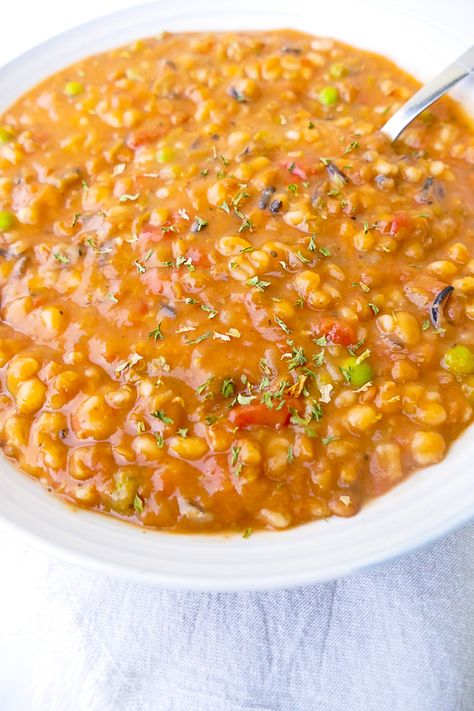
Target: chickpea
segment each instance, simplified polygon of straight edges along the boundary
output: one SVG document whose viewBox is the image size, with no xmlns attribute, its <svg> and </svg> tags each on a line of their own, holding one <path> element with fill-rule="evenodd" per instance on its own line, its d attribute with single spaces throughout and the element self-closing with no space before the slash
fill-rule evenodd
<svg viewBox="0 0 474 711">
<path fill-rule="evenodd" d="M 21 414 L 33 414 L 39 410 L 43 405 L 45 399 L 46 387 L 39 378 L 35 377 L 25 381 L 18 387 L 16 395 L 16 403 L 18 410 Z"/>
<path fill-rule="evenodd" d="M 73 429 L 79 439 L 83 439 L 91 437 L 97 440 L 108 438 L 115 431 L 116 427 L 113 411 L 101 395 L 93 395 L 82 401 L 72 414 L 71 421 Z"/>
<path fill-rule="evenodd" d="M 414 415 L 414 419 L 421 424 L 431 427 L 440 425 L 447 420 L 447 413 L 444 407 L 440 404 L 436 402 L 426 402 L 426 403 L 418 407 Z"/>
<path fill-rule="evenodd" d="M 151 434 L 142 434 L 134 438 L 132 446 L 136 454 L 148 460 L 156 461 L 162 459 L 164 454 L 164 448 L 160 447 L 155 437 Z"/>
<path fill-rule="evenodd" d="M 322 289 L 316 289 L 309 292 L 307 301 L 309 305 L 316 310 L 325 310 L 331 303 L 332 299 L 330 294 L 326 290 Z"/>
<path fill-rule="evenodd" d="M 403 311 L 399 311 L 392 315 L 384 314 L 376 319 L 379 330 L 384 334 L 390 336 L 392 335 L 396 337 L 405 345 L 414 345 L 420 340 L 421 334 L 420 326 L 414 316 L 407 312 Z"/>
<path fill-rule="evenodd" d="M 111 445 L 107 443 L 98 443 L 93 445 L 81 446 L 69 451 L 68 462 L 68 473 L 75 479 L 83 481 L 91 478 L 96 475 L 107 474 L 114 470 L 115 465 Z"/>
<path fill-rule="evenodd" d="M 282 301 L 274 302 L 273 307 L 273 311 L 275 315 L 284 320 L 289 319 L 295 316 L 295 309 L 290 302 L 285 299 L 280 300 Z"/>
<path fill-rule="evenodd" d="M 376 398 L 376 407 L 383 412 L 394 413 L 400 411 L 401 407 L 401 398 L 396 383 L 392 381 L 387 381 L 379 386 L 378 392 Z"/>
<path fill-rule="evenodd" d="M 15 395 L 21 383 L 35 375 L 40 370 L 40 363 L 34 358 L 30 357 L 18 356 L 11 361 L 7 369 L 7 386 L 11 393 Z"/>
<path fill-rule="evenodd" d="M 287 513 L 280 512 L 270 509 L 265 508 L 260 511 L 260 516 L 268 526 L 280 529 L 285 528 L 289 526 L 291 522 L 291 515 Z"/>
<path fill-rule="evenodd" d="M 201 459 L 205 455 L 208 450 L 208 447 L 204 439 L 196 436 L 189 436 L 187 437 L 172 437 L 169 442 L 170 449 L 176 454 L 184 459 L 191 460 Z"/>
<path fill-rule="evenodd" d="M 44 465 L 49 468 L 55 471 L 65 468 L 67 459 L 67 449 L 64 444 L 54 440 L 50 437 L 43 443 L 41 449 L 41 454 Z"/>
<path fill-rule="evenodd" d="M 4 426 L 4 433 L 8 445 L 20 450 L 25 447 L 28 442 L 30 427 L 30 420 L 24 417 L 13 415 L 6 420 Z"/>
<path fill-rule="evenodd" d="M 230 258 L 228 263 L 228 267 L 230 275 L 235 279 L 239 281 L 246 281 L 251 278 L 256 274 L 255 268 L 245 259 L 245 255 L 239 255 Z"/>
<path fill-rule="evenodd" d="M 242 464 L 251 465 L 260 464 L 262 457 L 262 452 L 259 443 L 253 439 L 249 438 L 239 439 L 236 444 L 239 449 L 239 460 Z"/>
<path fill-rule="evenodd" d="M 377 412 L 373 406 L 366 404 L 362 405 L 356 405 L 350 408 L 346 414 L 347 421 L 349 429 L 358 433 L 365 432 L 371 430 L 379 418 Z"/>
<path fill-rule="evenodd" d="M 210 448 L 215 452 L 222 452 L 227 450 L 231 445 L 232 441 L 232 437 L 224 428 L 217 425 L 214 425 L 206 429 L 206 437 Z"/>
<path fill-rule="evenodd" d="M 373 476 L 377 479 L 386 481 L 392 483 L 401 478 L 403 472 L 402 467 L 401 449 L 398 443 L 394 442 L 380 442 L 376 447 L 373 455 L 370 460 L 370 470 Z"/>
<path fill-rule="evenodd" d="M 310 293 L 318 288 L 320 281 L 319 273 L 307 270 L 305 270 L 298 273 L 293 280 L 294 287 L 298 293 L 302 298 L 307 299 Z"/>
<path fill-rule="evenodd" d="M 304 434 L 298 433 L 295 437 L 295 441 L 293 449 L 294 456 L 302 461 L 312 461 L 314 457 L 314 447 L 312 439 L 308 436 Z"/>
<path fill-rule="evenodd" d="M 106 394 L 105 398 L 108 404 L 115 409 L 119 409 L 131 406 L 135 400 L 135 394 L 131 386 L 127 385 L 123 385 L 118 389 L 107 394 Z"/>
<path fill-rule="evenodd" d="M 391 373 L 393 380 L 400 383 L 404 383 L 410 381 L 416 380 L 418 377 L 418 368 L 412 363 L 406 359 L 402 359 L 397 361 L 393 364 Z"/>
<path fill-rule="evenodd" d="M 328 506 L 331 512 L 336 515 L 342 517 L 349 517 L 354 515 L 360 510 L 360 503 L 353 493 L 345 493 L 334 496 L 328 501 Z"/>
<path fill-rule="evenodd" d="M 446 448 L 446 444 L 442 435 L 434 431 L 420 431 L 415 433 L 411 445 L 411 451 L 415 462 L 421 466 L 426 466 L 438 463 L 443 459 Z"/>
<path fill-rule="evenodd" d="M 262 274 L 269 270 L 270 264 L 270 257 L 266 251 L 260 250 L 255 250 L 247 254 L 248 261 L 252 264 L 258 274 Z"/>
<path fill-rule="evenodd" d="M 271 437 L 265 444 L 265 453 L 266 455 L 265 464 L 269 477 L 279 477 L 287 471 L 288 467 L 288 449 L 290 445 L 289 439 L 283 436 L 276 435 Z"/>
<path fill-rule="evenodd" d="M 130 467 L 123 467 L 118 470 L 114 477 L 114 488 L 109 499 L 111 507 L 118 512 L 123 513 L 131 508 L 135 496 L 137 491 L 136 473 L 134 468 Z"/>
<path fill-rule="evenodd" d="M 220 238 L 216 246 L 217 251 L 223 256 L 233 256 L 241 254 L 244 249 L 251 247 L 251 243 L 247 240 L 238 236 L 225 236 Z"/>
<path fill-rule="evenodd" d="M 50 335 L 54 336 L 64 329 L 66 322 L 63 310 L 56 306 L 51 305 L 44 307 L 40 310 L 40 319 L 44 328 Z"/>
</svg>

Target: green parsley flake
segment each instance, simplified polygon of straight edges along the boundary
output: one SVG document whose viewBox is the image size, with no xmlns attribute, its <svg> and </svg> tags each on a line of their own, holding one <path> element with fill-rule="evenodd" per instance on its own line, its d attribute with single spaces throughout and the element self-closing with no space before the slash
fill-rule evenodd
<svg viewBox="0 0 474 711">
<path fill-rule="evenodd" d="M 291 334 L 291 330 L 289 328 L 282 319 L 280 319 L 276 314 L 275 316 L 275 321 L 280 328 L 287 334 Z"/>
<path fill-rule="evenodd" d="M 207 389 L 210 384 L 214 379 L 214 376 L 210 376 L 208 379 L 196 388 L 196 393 L 201 394 Z"/>
<path fill-rule="evenodd" d="M 150 339 L 152 338 L 156 341 L 164 338 L 164 336 L 161 330 L 161 321 L 156 327 L 156 328 L 151 331 L 148 335 L 149 340 Z"/>
<path fill-rule="evenodd" d="M 229 398 L 230 397 L 234 394 L 234 388 L 235 384 L 233 379 L 231 378 L 229 379 L 225 379 L 222 384 L 221 389 L 221 393 L 225 398 Z"/>
<path fill-rule="evenodd" d="M 241 449 L 241 447 L 237 446 L 233 446 L 231 450 L 231 466 L 235 466 L 237 464 L 239 456 Z"/>
<path fill-rule="evenodd" d="M 306 257 L 302 254 L 301 250 L 298 250 L 296 253 L 297 258 L 304 264 L 306 264 L 310 263 L 311 260 Z"/>
<path fill-rule="evenodd" d="M 259 279 L 258 276 L 253 276 L 255 277 L 250 278 L 246 281 L 247 285 L 255 287 L 258 290 L 262 292 L 269 286 L 270 286 L 271 282 L 262 280 Z"/>
<path fill-rule="evenodd" d="M 251 536 L 253 532 L 253 528 L 252 528 L 248 527 L 250 528 L 246 528 L 244 532 L 242 537 L 245 539 L 247 539 Z"/>
<path fill-rule="evenodd" d="M 146 267 L 141 264 L 138 259 L 134 261 L 133 264 L 136 268 L 138 273 L 141 274 L 145 273 L 146 271 Z"/>
<path fill-rule="evenodd" d="M 138 496 L 140 495 L 136 494 L 133 503 L 134 510 L 138 513 L 142 513 L 144 509 L 142 499 Z"/>
<path fill-rule="evenodd" d="M 166 413 L 162 410 L 158 410 L 151 412 L 152 416 L 158 419 L 165 424 L 173 424 L 174 420 L 166 415 Z"/>
<path fill-rule="evenodd" d="M 201 305 L 201 309 L 209 314 L 207 318 L 212 319 L 217 315 L 218 311 L 209 306 L 205 304 Z"/>
<path fill-rule="evenodd" d="M 315 240 L 315 236 L 316 235 L 312 234 L 308 245 L 308 250 L 313 252 L 316 251 L 317 246 Z"/>
<path fill-rule="evenodd" d="M 343 152 L 343 156 L 344 156 L 356 149 L 359 148 L 360 143 L 356 140 L 353 140 L 352 142 L 347 145 Z"/>
<path fill-rule="evenodd" d="M 119 199 L 120 202 L 133 201 L 137 200 L 139 196 L 139 192 L 135 194 L 123 194 Z"/>
<path fill-rule="evenodd" d="M 58 252 L 53 254 L 55 260 L 62 264 L 69 264 L 70 260 L 68 257 Z"/>
<path fill-rule="evenodd" d="M 188 345 L 192 345 L 197 344 L 212 336 L 213 332 L 212 331 L 208 331 L 194 339 L 189 340 L 185 340 Z"/>
<path fill-rule="evenodd" d="M 329 444 L 331 442 L 339 439 L 339 437 L 337 436 L 329 436 L 321 439 L 322 444 L 325 446 Z"/>
<path fill-rule="evenodd" d="M 292 352 L 292 356 L 288 363 L 288 368 L 290 371 L 294 369 L 307 363 L 307 359 L 304 352 L 302 347 L 299 348 L 293 347 Z"/>
<path fill-rule="evenodd" d="M 288 447 L 287 454 L 287 460 L 289 464 L 293 463 L 294 459 L 293 446 L 291 443 Z"/>
</svg>

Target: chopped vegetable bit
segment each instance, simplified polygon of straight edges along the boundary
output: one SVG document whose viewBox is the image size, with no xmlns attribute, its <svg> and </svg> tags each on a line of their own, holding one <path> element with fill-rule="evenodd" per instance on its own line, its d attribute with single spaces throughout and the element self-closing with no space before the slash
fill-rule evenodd
<svg viewBox="0 0 474 711">
<path fill-rule="evenodd" d="M 65 95 L 69 97 L 74 97 L 80 94 L 84 91 L 84 87 L 82 83 L 77 81 L 70 81 L 65 84 L 64 91 Z"/>
<path fill-rule="evenodd" d="M 361 361 L 358 357 L 352 356 L 344 361 L 340 369 L 347 383 L 348 383 L 355 388 L 359 388 L 372 380 L 372 369 L 365 359 Z M 368 352 L 370 356 L 370 351 L 368 351 Z"/>
<path fill-rule="evenodd" d="M 339 99 L 339 92 L 337 88 L 332 86 L 329 86 L 322 89 L 319 94 L 319 102 L 325 106 L 332 106 L 338 103 Z"/>
<path fill-rule="evenodd" d="M 474 373 L 474 352 L 468 347 L 464 345 L 455 345 L 446 352 L 444 358 L 444 364 L 447 369 L 457 375 L 470 375 Z"/>
<path fill-rule="evenodd" d="M 3 209 L 0 213 L 0 231 L 8 231 L 13 225 L 15 220 L 14 215 L 10 212 Z"/>
</svg>

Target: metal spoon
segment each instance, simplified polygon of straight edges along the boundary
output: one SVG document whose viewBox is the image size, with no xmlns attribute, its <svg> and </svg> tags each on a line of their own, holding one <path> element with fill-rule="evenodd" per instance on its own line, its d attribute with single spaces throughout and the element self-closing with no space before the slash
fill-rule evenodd
<svg viewBox="0 0 474 711">
<path fill-rule="evenodd" d="M 396 140 L 403 130 L 423 111 L 447 92 L 460 81 L 474 72 L 474 45 L 451 64 L 413 95 L 405 104 L 400 107 L 386 123 L 382 126 L 381 130 L 392 142 Z"/>
</svg>

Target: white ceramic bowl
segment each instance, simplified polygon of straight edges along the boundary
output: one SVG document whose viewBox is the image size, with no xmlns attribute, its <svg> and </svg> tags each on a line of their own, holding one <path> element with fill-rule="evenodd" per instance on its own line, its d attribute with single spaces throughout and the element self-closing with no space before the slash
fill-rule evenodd
<svg viewBox="0 0 474 711">
<path fill-rule="evenodd" d="M 0 521 L 19 536 L 53 554 L 96 570 L 168 587 L 231 591 L 287 587 L 329 580 L 397 557 L 433 541 L 474 517 L 474 483 L 473 478 L 474 434 L 471 428 L 458 441 L 441 464 L 417 473 L 386 495 L 367 506 L 354 518 L 311 523 L 285 532 L 262 532 L 245 539 L 239 536 L 182 536 L 142 530 L 104 516 L 69 508 L 44 491 L 39 484 L 13 469 L 4 459 L 0 458 Z M 290 11 L 288 0 L 267 2 L 202 0 L 197 11 L 192 0 L 175 0 L 171 5 L 165 2 L 138 7 L 97 20 L 67 32 L 31 50 L 0 70 L 0 110 L 5 109 L 17 96 L 48 75 L 82 57 L 163 30 L 265 29 L 288 26 L 321 35 L 333 36 L 352 44 L 386 54 L 422 80 L 431 76 L 470 45 L 473 39 L 414 12 L 402 12 L 381 7 L 379 3 L 345 0 L 323 4 L 300 0 Z M 466 6 L 465 28 L 474 27 L 474 5 Z"/>
</svg>

